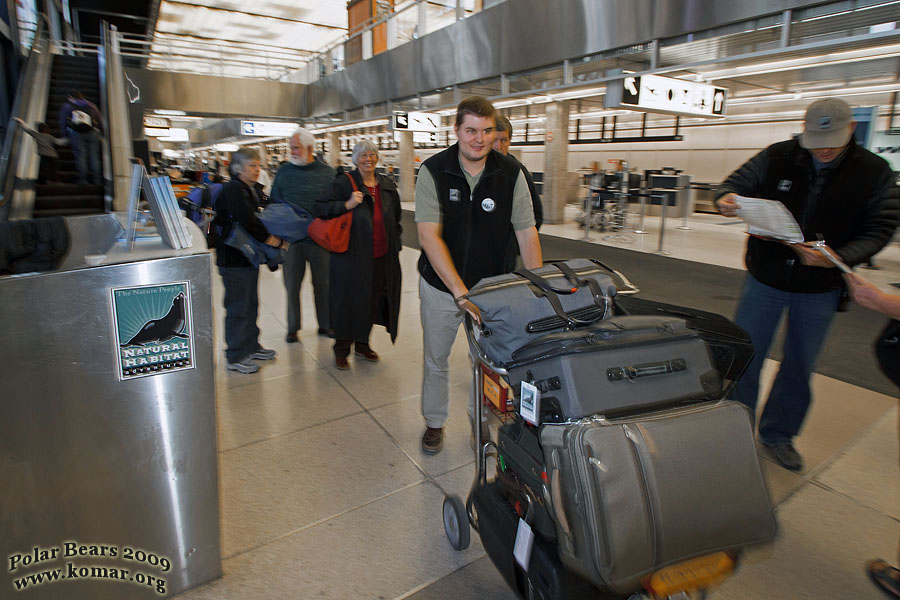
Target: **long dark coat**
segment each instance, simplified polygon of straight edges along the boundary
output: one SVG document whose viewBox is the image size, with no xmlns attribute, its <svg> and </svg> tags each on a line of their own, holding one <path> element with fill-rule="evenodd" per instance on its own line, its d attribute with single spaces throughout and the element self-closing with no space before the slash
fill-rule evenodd
<svg viewBox="0 0 900 600">
<path fill-rule="evenodd" d="M 371 327 L 373 271 L 373 199 L 367 191 L 358 168 L 350 173 L 364 197 L 363 202 L 354 208 L 348 250 L 344 253 L 331 255 L 330 288 L 331 322 L 337 339 L 367 341 Z M 374 324 L 385 326 L 393 343 L 397 337 L 401 291 L 401 271 L 399 256 L 401 246 L 401 210 L 399 194 L 393 181 L 381 175 L 376 175 L 381 191 L 382 210 L 387 242 L 387 253 L 385 257 L 385 285 L 380 313 Z M 328 191 L 314 205 L 314 216 L 325 219 L 334 218 L 347 212 L 345 204 L 354 190 L 346 174 L 338 174 Z"/>
</svg>

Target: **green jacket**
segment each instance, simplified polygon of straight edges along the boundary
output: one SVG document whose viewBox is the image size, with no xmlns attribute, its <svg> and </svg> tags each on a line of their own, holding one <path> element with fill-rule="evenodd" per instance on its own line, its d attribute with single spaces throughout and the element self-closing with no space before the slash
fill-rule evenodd
<svg viewBox="0 0 900 600">
<path fill-rule="evenodd" d="M 270 199 L 275 202 L 281 201 L 288 202 L 302 208 L 312 214 L 314 205 L 319 196 L 328 191 L 336 175 L 335 169 L 324 163 L 315 160 L 305 165 L 297 166 L 285 161 L 278 169 L 271 190 Z"/>
</svg>

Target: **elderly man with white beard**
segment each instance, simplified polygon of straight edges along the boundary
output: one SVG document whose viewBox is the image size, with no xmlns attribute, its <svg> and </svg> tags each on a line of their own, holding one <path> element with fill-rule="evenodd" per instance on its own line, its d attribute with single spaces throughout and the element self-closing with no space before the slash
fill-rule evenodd
<svg viewBox="0 0 900 600">
<path fill-rule="evenodd" d="M 308 261 L 311 271 L 319 335 L 333 337 L 329 311 L 329 252 L 307 238 L 291 245 L 284 264 L 283 279 L 287 294 L 287 328 L 286 341 L 291 344 L 297 341 L 297 333 L 301 328 L 300 289 Z M 335 169 L 315 159 L 315 137 L 307 130 L 299 127 L 291 136 L 289 160 L 281 165 L 276 174 L 271 191 L 271 201 L 287 201 L 313 214 L 313 206 L 320 195 L 329 188 L 336 175 Z"/>
</svg>

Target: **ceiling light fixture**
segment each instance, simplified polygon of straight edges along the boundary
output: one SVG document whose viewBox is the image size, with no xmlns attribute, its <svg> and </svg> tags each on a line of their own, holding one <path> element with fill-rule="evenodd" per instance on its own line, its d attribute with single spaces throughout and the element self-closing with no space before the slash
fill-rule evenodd
<svg viewBox="0 0 900 600">
<path fill-rule="evenodd" d="M 821 55 L 740 66 L 731 68 L 701 72 L 696 75 L 702 80 L 709 81 L 732 78 L 740 76 L 758 75 L 799 69 L 814 66 L 827 66 L 900 56 L 900 43 L 878 47 L 832 53 Z"/>
</svg>

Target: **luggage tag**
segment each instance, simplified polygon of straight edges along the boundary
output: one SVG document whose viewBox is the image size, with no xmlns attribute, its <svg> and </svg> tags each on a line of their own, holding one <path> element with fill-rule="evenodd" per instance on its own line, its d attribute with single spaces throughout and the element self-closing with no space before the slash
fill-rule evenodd
<svg viewBox="0 0 900 600">
<path fill-rule="evenodd" d="M 540 415 L 540 392 L 538 388 L 532 384 L 525 381 L 521 381 L 520 406 L 519 412 L 523 419 L 535 426 L 539 425 Z"/>
<path fill-rule="evenodd" d="M 518 528 L 514 546 L 514 557 L 516 561 L 522 568 L 527 573 L 534 540 L 534 534 L 532 529 L 525 520 L 520 518 L 518 524 Z"/>
</svg>

